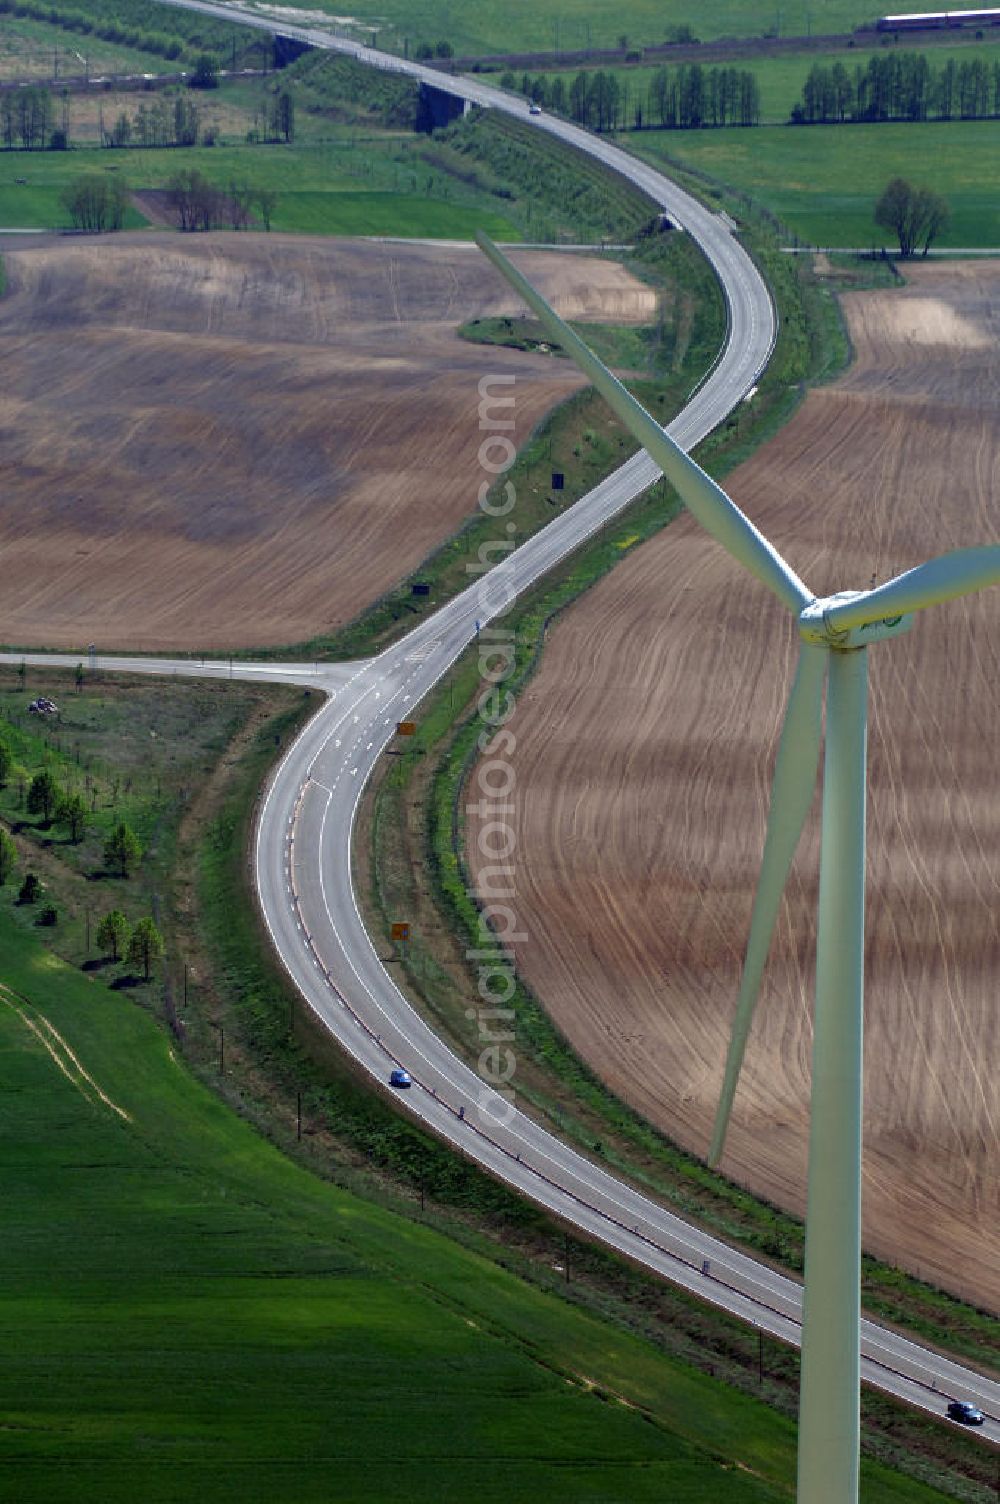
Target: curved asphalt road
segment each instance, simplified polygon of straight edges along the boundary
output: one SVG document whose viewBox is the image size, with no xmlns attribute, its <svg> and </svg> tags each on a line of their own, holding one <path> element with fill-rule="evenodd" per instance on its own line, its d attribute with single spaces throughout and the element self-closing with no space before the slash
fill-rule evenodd
<svg viewBox="0 0 1000 1504">
<path fill-rule="evenodd" d="M 369 661 L 332 666 L 100 657 L 104 669 L 291 681 L 322 689 L 328 698 L 274 771 L 255 833 L 255 871 L 262 911 L 278 953 L 306 1002 L 347 1051 L 381 1083 L 396 1063 L 409 1070 L 415 1086 L 400 1100 L 441 1137 L 556 1214 L 632 1258 L 765 1330 L 796 1344 L 800 1336 L 801 1286 L 687 1224 L 558 1140 L 497 1095 L 438 1038 L 397 989 L 362 923 L 351 881 L 351 834 L 364 784 L 395 731 L 486 622 L 658 478 L 659 471 L 643 451 L 396 645 Z M 689 449 L 714 428 L 755 382 L 770 353 L 775 325 L 766 287 L 726 224 L 649 167 L 561 120 L 525 117 L 593 154 L 638 184 L 699 242 L 718 274 L 729 303 L 729 340 L 711 376 L 669 429 L 676 441 Z M 988 1413 L 982 1435 L 1000 1442 L 1000 1385 L 870 1322 L 862 1323 L 863 1377 L 935 1415 L 950 1396 L 972 1400 Z M 354 53 L 367 63 L 406 72 L 476 101 L 526 115 L 522 104 L 473 80 L 453 79 L 320 33 L 281 28 L 314 44 Z M 75 665 L 80 655 L 31 655 L 29 661 Z M 244 20 L 232 9 L 185 0 L 189 7 Z"/>
</svg>

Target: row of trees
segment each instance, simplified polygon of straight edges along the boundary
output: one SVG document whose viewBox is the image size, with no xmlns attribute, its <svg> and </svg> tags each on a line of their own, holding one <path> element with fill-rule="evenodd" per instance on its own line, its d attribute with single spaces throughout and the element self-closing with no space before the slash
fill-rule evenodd
<svg viewBox="0 0 1000 1504">
<path fill-rule="evenodd" d="M 984 59 L 949 60 L 935 70 L 923 53 L 892 53 L 873 56 L 864 69 L 859 65 L 850 71 L 839 61 L 830 66 L 819 64 L 813 66 L 803 87 L 801 98 L 792 109 L 791 122 L 797 124 L 861 122 L 908 121 L 988 118 L 1000 115 L 1000 62 L 987 63 Z"/>
<path fill-rule="evenodd" d="M 247 140 L 253 144 L 261 142 L 277 142 L 292 143 L 295 135 L 295 113 L 293 96 L 288 89 L 272 92 L 255 111 L 253 126 L 247 134 Z"/>
<path fill-rule="evenodd" d="M 167 188 L 168 201 L 176 214 L 181 231 L 206 231 L 227 226 L 237 230 L 245 229 L 254 212 L 269 232 L 278 194 L 272 189 L 252 187 L 246 183 L 231 182 L 227 189 L 216 187 L 194 168 L 174 174 Z"/>
<path fill-rule="evenodd" d="M 121 179 L 112 180 L 101 174 L 91 173 L 82 176 L 64 188 L 60 195 L 60 202 L 71 218 L 74 228 L 91 233 L 117 231 L 123 228 L 129 197 L 128 185 Z"/>
<path fill-rule="evenodd" d="M 179 228 L 185 232 L 204 231 L 226 227 L 238 230 L 246 229 L 255 216 L 269 232 L 278 194 L 273 190 L 233 181 L 225 188 L 217 187 L 194 168 L 174 174 L 166 189 L 167 202 L 176 214 Z M 100 174 L 85 174 L 63 189 L 60 199 L 77 230 L 93 233 L 121 230 L 129 201 L 129 186 L 123 178 L 110 179 Z"/>
<path fill-rule="evenodd" d="M 752 72 L 729 67 L 705 69 L 696 64 L 671 70 L 661 69 L 654 75 L 649 87 L 648 110 L 649 121 L 665 128 L 689 129 L 701 127 L 754 126 L 760 122 L 760 93 L 757 78 Z"/>
<path fill-rule="evenodd" d="M 604 70 L 578 72 L 568 86 L 560 75 L 550 80 L 525 74 L 520 78 L 521 93 L 548 109 L 598 131 L 655 126 L 668 129 L 690 129 L 733 125 L 750 126 L 760 123 L 760 90 L 754 73 L 731 67 L 707 68 L 697 64 L 656 71 L 645 90 Z M 513 73 L 505 73 L 500 82 L 506 88 L 519 87 Z"/>
<path fill-rule="evenodd" d="M 110 148 L 140 147 L 153 148 L 215 144 L 215 129 L 210 125 L 203 127 L 197 103 L 185 91 L 170 95 L 161 93 L 140 102 L 134 112 L 122 110 L 111 125 L 106 124 L 102 108 L 99 112 L 99 135 L 102 146 Z M 60 130 L 53 129 L 55 111 L 51 90 L 39 85 L 21 89 L 0 91 L 0 138 L 5 149 L 38 150 L 68 145 L 68 96 L 64 97 L 63 124 Z M 250 142 L 293 142 L 295 133 L 295 113 L 292 93 L 288 89 L 273 91 L 257 111 L 247 138 Z"/>
<path fill-rule="evenodd" d="M 171 147 L 215 144 L 215 130 L 213 126 L 202 127 L 198 106 L 189 96 L 180 93 L 172 97 L 161 95 L 149 104 L 141 102 L 134 114 L 122 111 L 110 129 L 105 129 L 102 116 L 100 127 L 102 144 L 111 147 Z M 253 126 L 247 134 L 248 142 L 293 142 L 295 133 L 294 99 L 290 91 L 286 89 L 270 93 L 255 113 Z"/>
<path fill-rule="evenodd" d="M 110 128 L 106 128 L 102 113 L 100 119 L 101 144 L 107 147 L 161 147 L 192 146 L 198 144 L 201 134 L 200 113 L 197 104 L 184 93 L 179 93 L 172 97 L 162 94 L 156 96 L 149 104 L 141 102 L 132 116 L 123 110 Z"/>
</svg>

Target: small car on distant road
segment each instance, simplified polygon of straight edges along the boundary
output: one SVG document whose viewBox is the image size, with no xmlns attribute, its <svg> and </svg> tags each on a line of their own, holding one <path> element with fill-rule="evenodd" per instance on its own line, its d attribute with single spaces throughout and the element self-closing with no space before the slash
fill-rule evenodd
<svg viewBox="0 0 1000 1504">
<path fill-rule="evenodd" d="M 390 1074 L 389 1081 L 390 1086 L 399 1089 L 406 1089 L 411 1087 L 411 1078 L 405 1070 L 401 1069 L 393 1069 Z"/>
<path fill-rule="evenodd" d="M 529 113 L 533 115 L 539 115 L 542 113 L 542 109 L 539 103 L 532 101 L 529 106 Z"/>
<path fill-rule="evenodd" d="M 984 1413 L 976 1406 L 966 1401 L 954 1401 L 947 1404 L 947 1416 L 960 1424 L 971 1425 L 980 1425 L 984 1423 Z"/>
</svg>

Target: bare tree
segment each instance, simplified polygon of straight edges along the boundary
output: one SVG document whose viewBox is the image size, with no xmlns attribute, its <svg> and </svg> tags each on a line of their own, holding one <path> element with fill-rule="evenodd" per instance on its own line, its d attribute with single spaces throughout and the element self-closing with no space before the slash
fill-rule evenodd
<svg viewBox="0 0 1000 1504">
<path fill-rule="evenodd" d="M 126 181 L 116 178 L 112 180 L 97 174 L 85 174 L 66 186 L 59 198 L 70 217 L 75 228 L 94 233 L 121 230 L 128 205 L 129 193 Z"/>
<path fill-rule="evenodd" d="M 270 231 L 272 217 L 277 201 L 277 192 L 269 189 L 258 189 L 255 197 L 258 210 L 266 231 Z"/>
<path fill-rule="evenodd" d="M 194 168 L 176 173 L 167 186 L 168 201 L 177 213 L 181 231 L 205 231 L 222 226 L 229 216 L 226 196 Z"/>
</svg>

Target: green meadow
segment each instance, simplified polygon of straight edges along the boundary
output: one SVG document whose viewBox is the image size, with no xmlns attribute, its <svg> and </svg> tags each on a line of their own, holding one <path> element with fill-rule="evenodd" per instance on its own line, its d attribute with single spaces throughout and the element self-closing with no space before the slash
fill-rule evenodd
<svg viewBox="0 0 1000 1504">
<path fill-rule="evenodd" d="M 457 54 L 618 46 L 623 34 L 634 47 L 665 41 L 674 27 L 689 26 L 700 41 L 722 38 L 845 33 L 885 12 L 860 0 L 786 0 L 714 0 L 711 5 L 694 8 L 683 0 L 623 0 L 612 8 L 595 0 L 561 0 L 538 4 L 530 0 L 514 0 L 500 8 L 488 0 L 464 0 L 460 7 L 449 0 L 389 0 L 369 9 L 352 9 L 351 14 L 377 30 L 379 45 L 402 51 L 403 37 L 409 40 L 411 57 L 416 43 L 449 40 Z"/>
<path fill-rule="evenodd" d="M 630 133 L 623 141 L 631 149 L 657 163 L 691 169 L 766 208 L 805 243 L 838 247 L 892 246 L 891 237 L 876 228 L 872 216 L 874 203 L 891 177 L 902 176 L 942 192 L 952 209 L 951 225 L 935 244 L 939 247 L 1000 248 L 1000 157 L 997 121 L 796 127 Z"/>
<path fill-rule="evenodd" d="M 403 236 L 471 239 L 480 226 L 499 239 L 520 239 L 517 229 L 469 189 L 443 182 L 416 162 L 404 167 L 387 152 L 373 153 L 346 140 L 290 147 L 237 145 L 202 148 L 102 150 L 97 148 L 57 152 L 0 153 L 0 226 L 67 228 L 70 221 L 59 200 L 62 189 L 86 172 L 113 172 L 125 178 L 131 190 L 164 189 L 176 173 L 194 168 L 223 190 L 235 181 L 277 192 L 272 229 L 315 234 L 390 234 Z M 127 227 L 134 228 L 144 222 L 133 212 Z"/>
<path fill-rule="evenodd" d="M 183 1500 L 238 1501 L 421 1500 L 714 1501 L 753 1504 L 792 1498 L 794 1428 L 787 1420 L 656 1353 L 648 1344 L 604 1324 L 421 1225 L 326 1184 L 270 1147 L 180 1063 L 165 1033 L 138 1006 L 61 963 L 11 924 L 6 891 L 0 902 L 0 1195 L 5 1212 L 0 1267 L 6 1353 L 0 1375 L 0 1493 L 20 1504 L 110 1504 Z M 873 1466 L 866 1466 L 866 1501 L 930 1504 L 941 1495 Z"/>
</svg>

